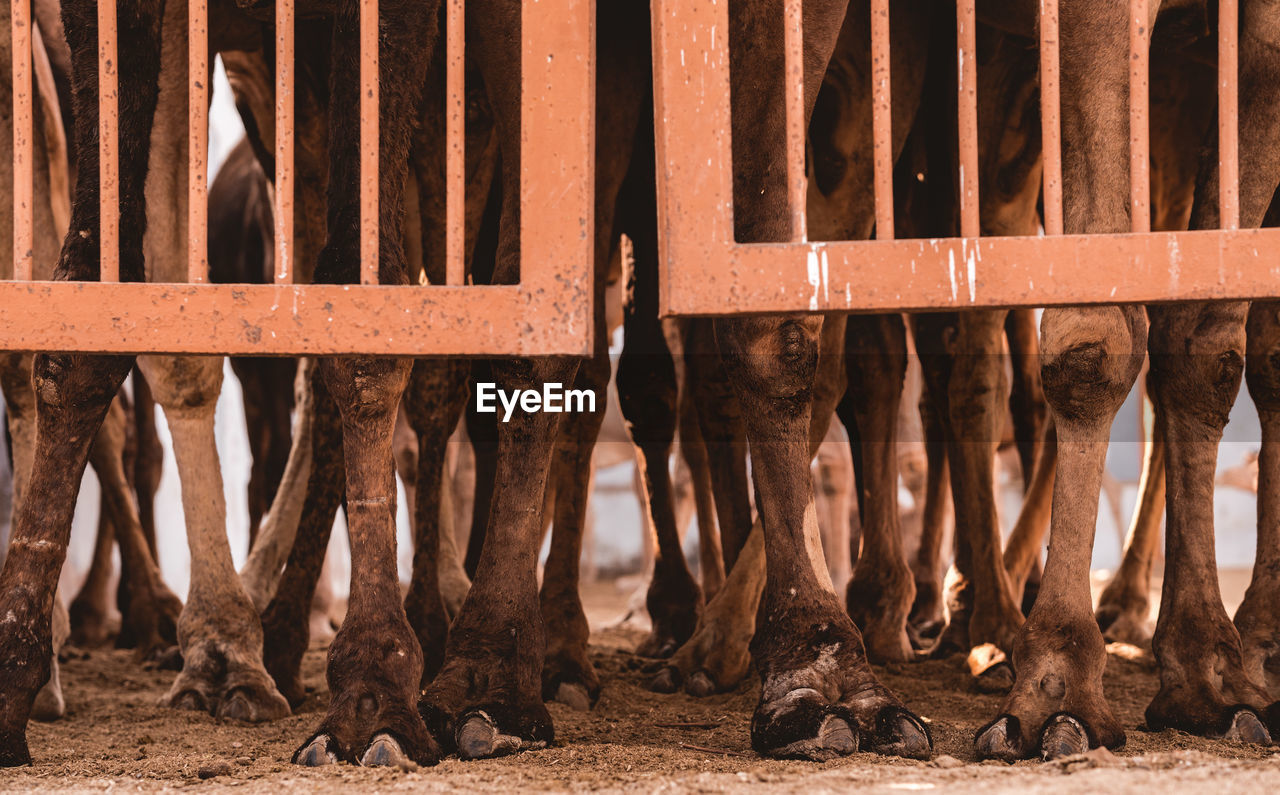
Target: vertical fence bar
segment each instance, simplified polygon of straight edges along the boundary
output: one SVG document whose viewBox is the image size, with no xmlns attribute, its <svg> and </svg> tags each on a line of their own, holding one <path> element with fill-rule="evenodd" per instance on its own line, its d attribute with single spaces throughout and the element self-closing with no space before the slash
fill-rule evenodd
<svg viewBox="0 0 1280 795">
<path fill-rule="evenodd" d="M 1219 202 L 1222 230 L 1239 229 L 1238 96 L 1238 0 L 1219 0 L 1219 46 L 1218 50 L 1219 70 L 1219 107 L 1218 120 L 1219 130 L 1220 189 Z"/>
<path fill-rule="evenodd" d="M 1149 232 L 1151 227 L 1150 191 L 1149 118 L 1149 40 L 1150 33 L 1149 0 L 1130 0 L 1130 70 L 1129 79 L 1130 137 L 1131 231 L 1137 233 Z"/>
<path fill-rule="evenodd" d="M 787 183 L 791 241 L 807 241 L 806 211 L 807 178 L 805 168 L 804 75 L 803 38 L 803 0 L 785 0 L 784 49 Z"/>
<path fill-rule="evenodd" d="M 446 78 L 447 82 L 446 101 L 446 144 L 447 148 L 446 181 L 446 285 L 462 285 L 465 281 L 465 25 L 464 0 L 448 0 L 446 26 Z"/>
<path fill-rule="evenodd" d="M 33 163 L 33 102 L 31 17 L 30 0 L 11 0 L 13 124 L 13 166 L 14 172 L 13 207 L 13 278 L 20 281 L 28 281 L 32 279 L 34 248 L 33 217 L 34 200 Z"/>
<path fill-rule="evenodd" d="M 295 71 L 294 55 L 295 35 L 295 17 L 294 0 L 276 0 L 275 41 L 276 98 L 274 131 L 275 143 L 274 279 L 275 284 L 291 284 L 294 235 L 294 122 L 295 100 L 294 93 Z"/>
<path fill-rule="evenodd" d="M 958 109 L 960 212 L 961 237 L 980 237 L 980 224 L 978 188 L 978 174 L 976 43 L 976 17 L 975 0 L 957 0 Z"/>
<path fill-rule="evenodd" d="M 1058 0 L 1040 0 L 1039 16 L 1040 93 L 1042 129 L 1044 232 L 1049 235 L 1063 234 L 1062 152 L 1061 147 Z"/>
<path fill-rule="evenodd" d="M 360 9 L 360 154 L 361 158 L 360 179 L 360 198 L 361 202 L 360 229 L 361 283 L 368 285 L 379 284 L 379 240 L 380 236 L 379 213 L 379 95 L 378 0 L 361 0 Z"/>
<path fill-rule="evenodd" d="M 207 240 L 208 196 L 208 115 L 209 103 L 208 0 L 190 0 L 188 5 L 189 77 L 189 118 L 188 199 L 188 283 L 204 283 L 208 277 Z"/>
<path fill-rule="evenodd" d="M 99 106 L 100 229 L 99 234 L 100 258 L 100 282 L 119 282 L 119 213 L 118 190 L 118 96 L 117 51 L 117 17 L 115 0 L 100 0 L 97 5 L 98 25 L 99 72 L 98 76 Z"/>
<path fill-rule="evenodd" d="M 871 20 L 873 148 L 874 192 L 877 239 L 889 240 L 894 238 L 893 165 L 891 101 L 891 64 L 889 0 L 871 0 Z"/>
<path fill-rule="evenodd" d="M 1130 69 L 1129 82 L 1130 134 L 1131 230 L 1136 233 L 1149 232 L 1151 227 L 1149 164 L 1149 39 L 1150 33 L 1149 0 L 1130 0 Z"/>
</svg>

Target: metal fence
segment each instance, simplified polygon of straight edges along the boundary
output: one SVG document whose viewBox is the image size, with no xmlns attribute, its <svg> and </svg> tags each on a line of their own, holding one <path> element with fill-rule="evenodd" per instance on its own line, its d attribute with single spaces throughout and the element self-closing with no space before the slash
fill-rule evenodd
<svg viewBox="0 0 1280 795">
<path fill-rule="evenodd" d="M 957 0 L 960 238 L 893 240 L 892 150 L 890 136 L 889 0 L 870 0 L 876 241 L 808 242 L 805 227 L 806 178 L 802 85 L 802 0 L 785 0 L 786 146 L 791 242 L 744 245 L 734 240 L 727 3 L 704 0 L 653 0 L 658 187 L 661 240 L 661 308 L 664 315 L 727 315 L 751 312 L 878 311 L 1097 304 L 1276 296 L 1280 287 L 1280 230 L 1239 230 L 1237 133 L 1237 0 L 1219 0 L 1219 143 L 1222 230 L 1151 233 L 1148 119 L 1150 0 L 1130 0 L 1131 234 L 1064 235 L 1059 87 L 1058 0 L 1039 0 L 1041 114 L 1044 167 L 1044 237 L 980 237 L 978 187 L 976 0 Z"/>
<path fill-rule="evenodd" d="M 136 353 L 274 355 L 328 354 L 427 355 L 530 355 L 590 353 L 592 329 L 590 281 L 593 273 L 594 107 L 594 2 L 590 0 L 538 0 L 522 6 L 521 282 L 510 286 L 464 285 L 464 0 L 446 0 L 446 82 L 447 280 L 443 286 L 378 286 L 378 2 L 362 0 L 360 19 L 361 284 L 357 285 L 300 285 L 293 280 L 294 0 L 276 0 L 275 37 L 275 271 L 273 284 L 209 284 L 207 277 L 207 150 L 210 61 L 207 0 L 189 2 L 188 281 L 184 284 L 119 283 L 118 117 L 116 0 L 98 2 L 101 190 L 101 282 L 33 282 L 33 158 L 32 19 L 30 0 L 12 0 L 14 128 L 14 281 L 0 281 L 0 350 Z"/>
</svg>

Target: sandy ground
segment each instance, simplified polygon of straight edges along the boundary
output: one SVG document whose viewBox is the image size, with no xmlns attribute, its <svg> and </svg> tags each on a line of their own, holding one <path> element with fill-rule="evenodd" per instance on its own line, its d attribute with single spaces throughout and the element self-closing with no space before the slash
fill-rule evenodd
<svg viewBox="0 0 1280 795">
<path fill-rule="evenodd" d="M 1118 652 L 1111 655 L 1106 676 L 1107 693 L 1128 730 L 1128 745 L 1114 756 L 1102 754 L 1051 764 L 973 763 L 970 744 L 974 731 L 995 714 L 1001 699 L 971 691 L 958 659 L 882 668 L 883 679 L 930 722 L 937 750 L 930 764 L 860 754 L 824 764 L 764 760 L 749 752 L 748 725 L 759 687 L 754 678 L 734 692 L 707 699 L 653 694 L 646 690 L 643 664 L 628 653 L 641 635 L 637 629 L 612 626 L 625 608 L 627 593 L 610 582 L 589 587 L 586 599 L 594 632 L 592 653 L 606 686 L 598 706 L 588 714 L 551 704 L 559 742 L 552 748 L 479 763 L 447 760 L 434 768 L 406 771 L 341 766 L 314 772 L 289 765 L 288 756 L 319 720 L 328 698 L 323 679 L 323 648 L 309 652 L 304 673 L 313 692 L 296 716 L 270 725 L 248 726 L 200 714 L 175 712 L 155 705 L 175 674 L 140 669 L 127 652 L 96 650 L 63 666 L 69 713 L 60 723 L 32 725 L 29 738 L 36 764 L 32 767 L 0 772 L 0 790 L 60 789 L 85 790 L 239 789 L 246 791 L 328 791 L 358 787 L 380 790 L 473 791 L 570 790 L 716 792 L 766 788 L 788 792 L 817 792 L 864 788 L 878 792 L 947 789 L 958 792 L 1012 792 L 1193 790 L 1220 793 L 1280 790 L 1280 751 L 1206 740 L 1170 731 L 1152 733 L 1141 730 L 1143 708 L 1158 687 L 1150 660 Z M 1223 588 L 1230 608 L 1248 582 L 1240 573 L 1226 573 Z"/>
</svg>

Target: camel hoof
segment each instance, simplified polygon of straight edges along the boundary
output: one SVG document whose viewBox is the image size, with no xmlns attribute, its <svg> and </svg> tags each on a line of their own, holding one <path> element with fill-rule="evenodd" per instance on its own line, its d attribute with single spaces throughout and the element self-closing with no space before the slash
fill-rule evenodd
<svg viewBox="0 0 1280 795">
<path fill-rule="evenodd" d="M 219 705 L 216 716 L 252 723 L 266 722 L 289 716 L 291 712 L 287 701 L 281 696 L 274 694 L 264 694 L 256 699 L 254 692 L 242 687 L 230 691 Z"/>
<path fill-rule="evenodd" d="M 1049 761 L 1087 752 L 1090 744 L 1087 732 L 1081 722 L 1070 715 L 1060 713 L 1049 718 L 1042 732 L 1040 746 L 1042 761 Z"/>
<path fill-rule="evenodd" d="M 1008 762 L 1016 761 L 1022 758 L 1020 738 L 1021 736 L 1019 720 L 1010 714 L 1000 717 L 979 732 L 975 739 L 975 749 L 978 760 L 993 759 Z"/>
<path fill-rule="evenodd" d="M 460 759 L 467 760 L 490 758 L 507 755 L 518 751 L 522 745 L 519 737 L 501 734 L 489 716 L 482 712 L 477 712 L 464 720 L 457 732 L 456 743 Z"/>
<path fill-rule="evenodd" d="M 209 711 L 208 703 L 203 694 L 196 690 L 189 689 L 168 700 L 167 705 L 174 709 L 207 712 Z M 162 705 L 166 704 L 162 700 Z"/>
<path fill-rule="evenodd" d="M 974 679 L 974 686 L 979 692 L 987 694 L 1007 694 L 1012 688 L 1015 680 L 1013 669 L 1008 662 L 1003 661 L 992 665 L 977 675 Z"/>
<path fill-rule="evenodd" d="M 376 734 L 360 759 L 360 765 L 368 767 L 378 766 L 395 767 L 408 767 L 410 761 L 396 740 L 390 735 L 384 732 Z"/>
<path fill-rule="evenodd" d="M 55 657 L 52 665 L 50 679 L 37 693 L 33 703 L 30 715 L 33 719 L 44 722 L 57 721 L 65 715 L 66 706 L 60 683 L 59 664 Z"/>
<path fill-rule="evenodd" d="M 637 656 L 658 659 L 668 659 L 678 650 L 678 643 L 672 638 L 666 638 L 655 635 L 650 635 L 636 647 L 635 653 Z"/>
<path fill-rule="evenodd" d="M 1237 710 L 1233 716 L 1227 729 L 1224 733 L 1222 739 L 1258 745 L 1270 745 L 1272 740 L 1270 734 L 1253 709 L 1242 708 Z"/>
<path fill-rule="evenodd" d="M 589 711 L 592 705 L 589 693 L 585 685 L 575 682 L 562 682 L 557 689 L 554 700 L 564 704 L 577 711 Z"/>
<path fill-rule="evenodd" d="M 803 759 L 820 762 L 851 754 L 859 750 L 858 737 L 846 719 L 835 715 L 827 715 L 819 726 L 815 736 L 799 740 L 769 751 L 767 755 L 776 758 Z"/>
<path fill-rule="evenodd" d="M 876 732 L 869 750 L 881 754 L 921 760 L 930 759 L 932 752 L 932 740 L 926 727 L 920 719 L 906 710 L 898 707 L 889 707 L 881 710 L 876 719 Z"/>
<path fill-rule="evenodd" d="M 688 679 L 685 684 L 685 692 L 693 697 L 704 698 L 714 695 L 717 691 L 716 685 L 709 675 L 704 671 L 699 670 L 693 673 Z"/>
<path fill-rule="evenodd" d="M 315 737 L 305 746 L 296 753 L 293 760 L 295 764 L 311 767 L 318 767 L 338 763 L 337 755 L 329 750 L 331 739 L 328 735 L 320 734 Z"/>
<path fill-rule="evenodd" d="M 681 677 L 678 670 L 672 666 L 667 666 L 662 669 L 649 682 L 648 689 L 654 692 L 666 694 L 671 694 L 676 692 L 679 687 Z"/>
</svg>

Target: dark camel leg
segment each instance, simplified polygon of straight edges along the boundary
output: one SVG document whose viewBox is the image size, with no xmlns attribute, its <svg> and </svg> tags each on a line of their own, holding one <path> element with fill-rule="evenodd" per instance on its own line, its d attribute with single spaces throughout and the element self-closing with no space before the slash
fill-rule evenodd
<svg viewBox="0 0 1280 795">
<path fill-rule="evenodd" d="M 600 681 L 587 655 L 589 628 L 579 593 L 579 573 L 593 450 L 604 414 L 610 368 L 607 349 L 603 349 L 589 361 L 580 366 L 573 388 L 593 391 L 597 400 L 596 411 L 567 414 L 562 420 L 553 458 L 551 476 L 554 480 L 553 528 L 550 550 L 545 566 L 539 598 L 542 617 L 546 628 L 547 645 L 542 675 L 542 692 L 544 700 L 556 700 L 578 709 L 589 709 L 600 695 Z M 603 340 L 603 328 L 597 328 L 597 339 Z"/>
<path fill-rule="evenodd" d="M 26 724 L 36 693 L 50 677 L 52 648 L 51 619 L 57 578 L 65 557 L 75 500 L 93 439 L 120 386 L 132 366 L 132 357 L 96 357 L 73 355 L 37 355 L 33 366 L 37 413 L 36 443 L 30 476 L 14 516 L 10 546 L 0 577 L 0 614 L 8 627 L 0 639 L 0 765 L 28 764 L 31 760 L 26 740 Z M 119 36 L 127 45 L 120 48 L 118 67 L 120 86 L 120 263 L 122 280 L 138 281 L 144 278 L 142 239 L 145 222 L 143 192 L 159 65 L 160 4 L 156 2 L 121 2 Z M 97 56 L 97 4 L 83 0 L 64 0 L 62 10 L 65 31 L 72 55 L 77 148 L 80 153 L 71 223 L 55 274 L 56 279 L 94 280 L 98 277 Z"/>
<path fill-rule="evenodd" d="M 310 641 L 310 623 L 308 619 L 337 511 L 345 492 L 342 424 L 338 409 L 314 363 L 304 362 L 302 366 L 308 385 L 311 416 L 310 427 L 304 435 L 310 451 L 304 503 L 296 532 L 274 595 L 261 614 L 264 641 L 263 662 L 277 687 L 293 708 L 299 706 L 306 697 L 300 676 L 301 663 Z"/>
<path fill-rule="evenodd" d="M 127 418 L 125 406 L 117 398 L 100 428 L 90 453 L 90 461 L 99 479 L 106 511 L 120 550 L 122 565 L 122 587 L 129 597 L 122 602 L 122 635 L 128 634 L 140 660 L 156 660 L 170 650 L 177 641 L 177 625 L 184 606 L 164 584 L 158 568 L 146 543 L 133 501 L 132 489 L 126 479 L 124 454 Z"/>
<path fill-rule="evenodd" d="M 283 478 L 291 443 L 291 416 L 294 406 L 293 386 L 297 368 L 296 359 L 231 357 L 231 368 L 241 383 L 246 423 L 252 459 L 248 488 L 249 528 L 249 546 L 253 546 L 261 520 L 269 509 Z"/>
<path fill-rule="evenodd" d="M 717 520 L 707 448 L 700 429 L 694 397 L 686 379 L 680 399 L 679 416 L 679 448 L 691 476 L 699 538 L 699 555 L 701 582 L 704 597 L 709 603 L 724 585 L 726 572 L 720 533 Z"/>
<path fill-rule="evenodd" d="M 1057 439 L 1055 426 L 1050 421 L 1045 423 L 1043 440 L 1037 445 L 1039 456 L 1027 485 L 1024 502 L 1003 554 L 1003 562 L 1011 587 L 1013 597 L 1026 603 L 1033 590 L 1038 593 L 1040 556 L 1050 521 L 1052 493 L 1057 467 Z M 1034 597 L 1028 602 L 1034 605 Z"/>
<path fill-rule="evenodd" d="M 156 428 L 155 413 L 155 402 L 150 389 L 136 366 L 132 374 L 133 396 L 133 410 L 135 421 L 137 454 L 134 461 L 132 482 L 137 495 L 139 520 L 153 558 L 156 557 L 155 499 L 163 472 L 164 454 Z"/>
<path fill-rule="evenodd" d="M 519 413 L 499 425 L 497 465 L 492 510 L 473 585 L 450 632 L 444 666 L 420 699 L 420 709 L 438 740 L 465 759 L 497 756 L 551 742 L 555 738 L 551 718 L 542 702 L 543 668 L 547 642 L 537 595 L 536 564 L 545 524 L 542 513 L 560 417 L 559 413 Z M 631 157 L 628 144 L 634 139 L 646 92 L 636 86 L 647 77 L 647 36 L 637 35 L 648 21 L 644 7 L 614 7 L 598 15 L 597 36 L 602 57 L 597 74 L 596 139 L 610 143 L 597 149 L 594 252 L 597 300 L 601 275 L 613 248 L 612 212 Z M 502 222 L 494 276 L 495 283 L 511 283 L 520 268 L 518 244 L 520 151 L 517 119 L 519 106 L 518 55 L 509 45 L 520 20 L 510 4 L 481 2 L 470 7 L 490 23 L 479 27 L 476 50 L 494 108 L 502 155 Z M 579 366 L 577 360 L 501 360 L 494 364 L 495 382 L 503 389 L 536 389 L 547 383 L 573 383 Z M 579 455 L 589 460 L 588 444 L 599 426 L 583 421 Z M 559 495 L 575 503 L 576 516 L 563 516 L 571 526 L 581 522 L 584 493 Z M 604 345 L 602 329 L 597 325 L 596 344 Z"/>
<path fill-rule="evenodd" d="M 113 571 L 112 556 L 115 546 L 115 531 L 109 519 L 105 495 L 100 495 L 99 519 L 93 557 L 85 580 L 69 607 L 71 630 L 70 640 L 76 646 L 87 649 L 101 646 L 109 640 L 113 633 L 107 618 L 110 602 L 109 580 Z"/>
<path fill-rule="evenodd" d="M 914 757 L 928 757 L 932 745 L 923 723 L 877 680 L 868 663 L 860 634 L 830 587 L 817 524 L 809 469 L 814 416 L 825 420 L 834 408 L 835 399 L 819 410 L 814 405 L 822 317 L 782 316 L 716 320 L 715 329 L 719 350 L 744 412 L 765 548 L 766 580 L 760 610 L 760 623 L 750 645 L 763 687 L 751 726 L 752 747 L 764 755 L 825 759 L 863 749 Z M 782 75 L 781 4 L 771 2 L 730 6 L 730 57 L 738 76 L 731 85 L 735 150 L 735 235 L 742 241 L 782 240 L 788 237 L 782 137 L 781 85 L 761 91 L 760 75 Z M 806 113 L 810 112 L 846 12 L 845 2 L 809 2 L 804 5 Z"/>
<path fill-rule="evenodd" d="M 1012 365 L 1012 375 L 1009 399 L 1015 441 L 1022 473 L 1024 491 L 1030 490 L 1039 456 L 1037 450 L 1043 435 L 1043 427 L 1047 417 L 1047 410 L 1040 377 L 1040 363 L 1037 325 L 1034 310 L 1017 309 L 1009 311 L 1003 326 Z"/>
<path fill-rule="evenodd" d="M 438 671 L 442 662 L 449 621 L 439 586 L 440 510 L 444 477 L 446 445 L 467 403 L 466 373 L 469 368 L 465 361 L 435 359 L 415 361 L 403 405 L 417 438 L 418 448 L 413 522 L 415 543 L 411 584 L 404 601 L 405 611 L 423 650 L 424 664 L 422 686 L 427 685 Z"/>
<path fill-rule="evenodd" d="M 644 486 L 645 509 L 655 535 L 654 570 L 645 601 L 654 628 L 636 649 L 637 655 L 668 658 L 693 634 L 703 607 L 703 593 L 687 567 L 675 518 L 674 491 L 668 466 L 677 423 L 678 403 L 676 372 L 658 314 L 657 273 L 658 255 L 656 194 L 652 169 L 652 128 L 647 122 L 640 129 L 630 171 L 619 201 L 619 225 L 633 239 L 634 263 L 624 311 L 625 338 L 616 380 L 621 410 L 637 453 L 637 463 Z M 698 356 L 686 347 L 687 387 L 697 389 L 695 366 Z M 729 522 L 722 522 L 726 554 L 736 546 L 728 531 Z M 709 456 L 715 460 L 714 443 L 703 426 Z"/>
<path fill-rule="evenodd" d="M 476 413 L 474 403 L 469 402 L 465 416 L 467 431 L 475 455 L 475 485 L 469 537 L 464 560 L 464 568 L 468 576 L 474 581 L 490 518 L 497 465 L 497 415 Z M 473 363 L 473 382 L 493 382 L 492 364 L 488 361 L 478 360 Z"/>
<path fill-rule="evenodd" d="M 403 609 L 397 575 L 395 545 L 395 486 L 391 444 L 398 408 L 411 368 L 410 361 L 354 357 L 320 360 L 318 370 L 342 417 L 348 523 L 353 569 L 347 618 L 330 647 L 326 673 L 332 700 L 318 730 L 294 755 L 295 762 L 314 766 L 343 760 L 368 765 L 395 765 L 410 760 L 426 764 L 437 760 L 439 751 L 415 707 L 424 663 L 422 650 Z M 430 55 L 438 37 L 436 3 L 384 2 L 380 6 L 379 273 L 381 284 L 408 283 L 403 246 L 404 187 L 407 175 L 411 125 L 417 109 Z M 317 282 L 350 283 L 358 280 L 360 263 L 358 120 L 359 4 L 343 1 L 335 12 L 331 69 L 329 236 L 316 268 Z"/>
<path fill-rule="evenodd" d="M 921 543 L 912 562 L 912 570 L 916 588 L 916 595 L 909 618 L 910 631 L 921 640 L 935 638 L 944 626 L 942 568 L 941 564 L 942 546 L 948 523 L 952 514 L 950 502 L 950 479 L 944 437 L 945 430 L 929 391 L 926 387 L 921 394 L 920 410 L 925 440 L 926 466 L 926 485 L 922 521 Z"/>
<path fill-rule="evenodd" d="M 1245 674 L 1254 682 L 1266 687 L 1273 701 L 1265 713 L 1268 728 L 1273 737 L 1280 736 L 1280 708 L 1274 699 L 1280 698 L 1280 586 L 1280 483 L 1280 371 L 1277 351 L 1280 347 L 1280 306 L 1277 302 L 1258 302 L 1251 304 L 1247 323 L 1247 350 L 1246 379 L 1252 399 L 1258 407 L 1262 430 L 1262 445 L 1259 458 L 1258 515 L 1257 551 L 1251 583 L 1233 620 L 1240 634 Z"/>
<path fill-rule="evenodd" d="M 1247 304 L 1238 303 L 1152 307 L 1151 368 L 1152 396 L 1157 408 L 1157 422 L 1163 423 L 1167 462 L 1166 565 L 1160 612 L 1151 646 L 1160 665 L 1161 688 L 1146 710 L 1147 724 L 1269 745 L 1271 737 L 1259 718 L 1272 702 L 1261 681 L 1254 681 L 1245 666 L 1240 635 L 1224 611 L 1218 586 L 1213 535 L 1213 488 L 1218 443 L 1239 387 L 1244 362 Z M 1280 181 L 1280 97 L 1273 89 L 1280 66 L 1280 7 L 1254 3 L 1242 9 L 1240 47 L 1240 226 L 1247 228 L 1261 225 Z M 1219 174 L 1217 160 L 1208 157 L 1198 176 L 1190 226 L 1194 229 L 1218 229 Z"/>
<path fill-rule="evenodd" d="M 1151 307 L 1151 392 L 1166 445 L 1167 473 L 1166 566 L 1159 617 L 1151 645 L 1160 666 L 1161 688 L 1146 710 L 1147 724 L 1154 729 L 1169 728 L 1269 745 L 1270 738 L 1259 718 L 1271 699 L 1244 669 L 1240 635 L 1224 610 L 1218 585 L 1213 536 L 1213 487 L 1218 444 L 1240 384 L 1244 362 L 1246 303 L 1217 303 Z"/>
<path fill-rule="evenodd" d="M 1166 497 L 1165 448 L 1162 423 L 1157 422 L 1153 427 L 1152 437 L 1144 442 L 1144 461 L 1139 487 L 1139 503 L 1127 534 L 1121 563 L 1116 573 L 1101 594 L 1095 616 L 1105 639 L 1146 647 L 1151 640 L 1149 592 L 1151 568 L 1160 543 Z"/>
<path fill-rule="evenodd" d="M 698 427 L 706 450 L 711 486 L 722 543 L 723 562 L 726 572 L 733 570 L 752 524 L 752 510 L 749 492 L 745 428 L 739 403 L 721 363 L 710 320 L 692 319 L 684 338 L 685 388 L 690 394 L 696 413 Z"/>
<path fill-rule="evenodd" d="M 848 390 L 844 399 L 852 405 L 849 420 L 857 423 L 864 477 L 858 503 L 862 506 L 862 549 L 845 594 L 849 614 L 861 630 L 870 660 L 877 662 L 910 660 L 913 653 L 907 631 L 907 618 L 915 596 L 913 579 L 902 548 L 897 492 L 898 486 L 897 420 L 906 366 L 905 328 L 900 315 L 854 316 L 848 320 L 845 354 L 847 363 Z"/>
</svg>

